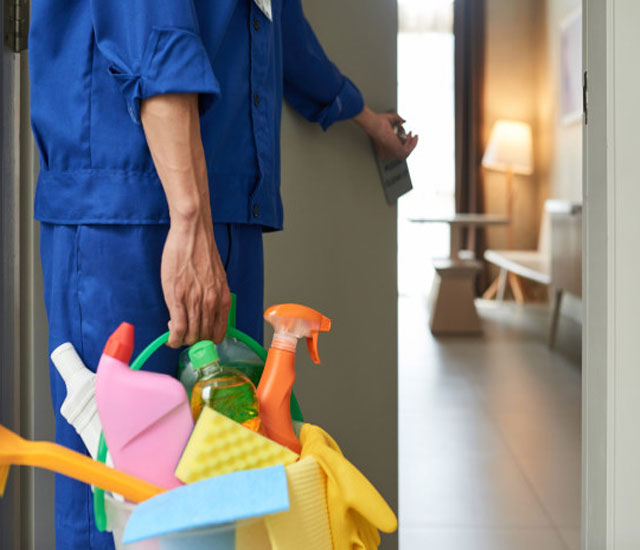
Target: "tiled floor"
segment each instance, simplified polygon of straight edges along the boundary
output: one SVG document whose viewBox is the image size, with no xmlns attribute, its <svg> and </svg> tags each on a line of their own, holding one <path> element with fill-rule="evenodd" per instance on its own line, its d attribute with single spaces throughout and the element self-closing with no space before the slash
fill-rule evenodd
<svg viewBox="0 0 640 550">
<path fill-rule="evenodd" d="M 548 311 L 540 306 L 517 307 L 509 304 L 481 303 L 480 310 L 486 331 L 482 338 L 433 338 L 429 332 L 425 297 L 402 297 L 399 304 L 400 478 L 400 550 L 578 550 L 580 546 L 580 421 L 581 410 L 580 327 L 568 318 L 561 321 L 556 352 L 547 350 Z"/>
</svg>

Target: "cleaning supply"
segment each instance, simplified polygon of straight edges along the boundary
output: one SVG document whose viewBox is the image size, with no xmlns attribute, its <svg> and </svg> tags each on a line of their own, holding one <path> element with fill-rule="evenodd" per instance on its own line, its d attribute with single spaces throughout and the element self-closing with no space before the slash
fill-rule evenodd
<svg viewBox="0 0 640 550">
<path fill-rule="evenodd" d="M 191 399 L 191 409 L 194 420 L 197 420 L 204 406 L 208 406 L 226 416 L 252 430 L 258 432 L 262 432 L 258 403 L 255 386 L 246 376 L 236 369 L 221 365 L 215 345 L 210 341 L 206 340 L 197 343 L 190 348 L 189 353 L 190 360 L 197 373 L 197 380 L 192 390 Z"/>
<path fill-rule="evenodd" d="M 253 382 L 254 386 L 258 384 L 265 361 L 259 355 L 261 351 L 266 355 L 264 348 L 249 336 L 236 330 L 237 295 L 231 291 L 231 303 L 227 318 L 227 332 L 222 342 L 216 346 L 221 364 L 239 369 L 246 376 Z M 197 372 L 189 358 L 189 347 L 180 353 L 177 377 L 182 383 L 190 398 L 193 385 L 197 378 Z M 242 342 L 238 341 L 238 337 L 242 338 Z"/>
<path fill-rule="evenodd" d="M 282 465 L 261 469 L 237 472 L 208 479 L 181 487 L 140 504 L 134 510 L 126 526 L 123 542 L 127 544 L 154 537 L 162 537 L 161 548 L 228 548 L 233 550 L 235 536 L 233 522 L 289 510 L 289 502 L 286 473 Z M 181 533 L 185 536 L 177 538 Z"/>
<path fill-rule="evenodd" d="M 286 467 L 286 471 L 289 490 L 290 509 L 286 512 L 266 517 L 265 522 L 272 550 L 333 550 L 327 505 L 326 492 L 326 476 L 316 460 L 312 456 L 307 456 L 299 461 Z"/>
<path fill-rule="evenodd" d="M 257 386 L 261 376 L 266 356 L 266 351 L 263 346 L 246 334 L 240 331 L 236 327 L 237 309 L 237 295 L 231 292 L 231 306 L 229 311 L 227 332 L 223 341 L 216 347 L 222 364 L 239 369 L 244 374 Z"/>
<path fill-rule="evenodd" d="M 238 369 L 253 382 L 257 388 L 264 366 L 264 362 L 266 358 L 266 350 L 254 341 L 256 349 L 253 349 L 248 346 L 246 340 L 241 340 L 234 336 L 228 333 L 220 344 L 216 346 L 220 359 L 221 364 Z M 260 352 L 260 356 L 256 351 Z"/>
<path fill-rule="evenodd" d="M 221 365 L 237 369 L 250 380 L 256 387 L 259 382 L 263 370 L 266 351 L 259 344 L 249 337 L 233 328 L 229 328 L 228 333 L 220 344 L 216 345 L 216 349 Z M 181 382 L 190 397 L 197 378 L 197 371 L 194 367 L 189 357 L 190 347 L 181 351 L 178 364 L 177 377 Z M 259 355 L 260 351 L 264 356 Z"/>
<path fill-rule="evenodd" d="M 186 393 L 180 382 L 170 376 L 157 373 L 131 370 L 128 365 L 133 350 L 134 338 L 134 326 L 123 322 L 108 340 L 98 365 L 96 383 L 96 401 L 104 436 L 116 468 L 168 489 L 180 486 L 180 482 L 173 473 L 193 428 L 193 422 Z"/>
<path fill-rule="evenodd" d="M 197 372 L 194 368 L 189 358 L 189 353 L 190 347 L 186 348 L 187 349 L 182 350 L 179 356 L 178 363 L 177 377 L 184 387 L 190 399 L 192 390 L 192 389 L 197 379 Z"/>
<path fill-rule="evenodd" d="M 328 332 L 331 327 L 331 320 L 311 308 L 296 304 L 282 304 L 267 308 L 264 317 L 274 328 L 274 334 L 265 365 L 263 375 L 258 387 L 258 396 L 261 418 L 268 437 L 298 453 L 300 452 L 300 444 L 293 430 L 290 409 L 290 401 L 293 384 L 295 380 L 295 362 L 297 339 L 306 337 L 309 352 L 314 363 L 319 364 L 318 345 L 318 332 Z"/>
<path fill-rule="evenodd" d="M 394 532 L 397 528 L 397 518 L 386 502 L 373 486 L 343 455 L 335 441 L 324 431 L 320 428 L 306 423 L 302 428 L 300 438 L 302 445 L 302 458 L 314 457 L 326 475 L 327 483 L 326 494 L 333 545 L 334 549 L 377 549 L 381 541 L 378 529 L 386 533 Z"/>
<path fill-rule="evenodd" d="M 266 527 L 264 518 L 253 521 L 242 522 L 236 525 L 235 550 L 272 550 L 272 548 Z"/>
<path fill-rule="evenodd" d="M 67 395 L 60 409 L 61 414 L 75 429 L 82 439 L 91 457 L 95 459 L 97 455 L 100 436 L 102 430 L 97 410 L 95 398 L 95 381 L 96 375 L 86 367 L 71 343 L 67 342 L 57 347 L 51 354 L 51 359 L 64 381 L 67 389 Z"/>
<path fill-rule="evenodd" d="M 263 346 L 251 337 L 236 328 L 236 316 L 237 298 L 235 294 L 231 293 L 232 304 L 229 311 L 227 332 L 222 342 L 216 346 L 221 364 L 237 369 L 250 379 L 256 388 L 259 384 L 267 356 L 267 352 Z M 177 378 L 182 382 L 190 398 L 192 389 L 197 377 L 188 356 L 188 349 L 181 351 L 177 373 Z M 302 413 L 294 393 L 291 394 L 291 414 L 293 420 L 303 421 Z"/>
<path fill-rule="evenodd" d="M 0 496 L 3 496 L 10 465 L 34 466 L 47 469 L 121 495 L 134 502 L 141 502 L 161 493 L 163 489 L 97 462 L 84 455 L 57 444 L 43 441 L 28 441 L 0 424 Z"/>
<path fill-rule="evenodd" d="M 241 470 L 260 468 L 281 464 L 289 464 L 294 462 L 300 457 L 288 449 L 251 430 L 206 406 L 200 415 L 175 472 L 176 477 L 185 483 L 191 483 L 206 478 Z"/>
</svg>

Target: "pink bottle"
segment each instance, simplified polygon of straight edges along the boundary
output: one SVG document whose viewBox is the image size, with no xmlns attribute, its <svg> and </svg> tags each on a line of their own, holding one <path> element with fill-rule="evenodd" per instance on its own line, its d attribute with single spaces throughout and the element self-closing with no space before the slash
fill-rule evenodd
<svg viewBox="0 0 640 550">
<path fill-rule="evenodd" d="M 134 337 L 134 326 L 123 322 L 107 341 L 97 369 L 96 386 L 96 398 L 98 413 L 107 445 L 116 468 L 154 484 L 170 489 L 183 484 L 173 475 L 193 428 L 193 421 L 186 392 L 179 381 L 167 375 L 157 373 L 131 370 L 128 365 L 133 351 Z"/>
</svg>

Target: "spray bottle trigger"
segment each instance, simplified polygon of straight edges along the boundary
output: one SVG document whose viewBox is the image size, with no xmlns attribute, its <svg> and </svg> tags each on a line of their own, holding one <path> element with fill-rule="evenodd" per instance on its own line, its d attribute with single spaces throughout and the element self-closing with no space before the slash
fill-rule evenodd
<svg viewBox="0 0 640 550">
<path fill-rule="evenodd" d="M 310 354 L 312 360 L 316 365 L 321 363 L 319 356 L 318 349 L 318 332 L 313 330 L 311 337 L 306 338 L 308 350 Z"/>
</svg>

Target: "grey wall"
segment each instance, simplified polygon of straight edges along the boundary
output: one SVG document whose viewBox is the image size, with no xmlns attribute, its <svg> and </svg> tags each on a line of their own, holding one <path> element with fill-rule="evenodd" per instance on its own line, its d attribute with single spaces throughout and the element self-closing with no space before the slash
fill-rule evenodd
<svg viewBox="0 0 640 550">
<path fill-rule="evenodd" d="M 334 436 L 347 456 L 367 475 L 397 512 L 397 355 L 396 210 L 387 206 L 383 197 L 368 138 L 351 122 L 339 123 L 325 133 L 286 108 L 283 121 L 283 194 L 285 205 L 285 231 L 265 236 L 266 304 L 300 302 L 316 308 L 334 320 L 332 333 L 320 337 L 319 350 L 323 365 L 314 367 L 303 346 L 298 351 L 296 390 L 307 420 L 323 426 Z M 321 2 L 303 1 L 307 16 L 330 57 L 361 89 L 369 106 L 381 110 L 396 106 L 396 0 L 326 0 Z M 397 536 L 384 536 L 382 549 L 397 549 Z M 269 340 L 271 330 L 264 332 Z"/>
</svg>

